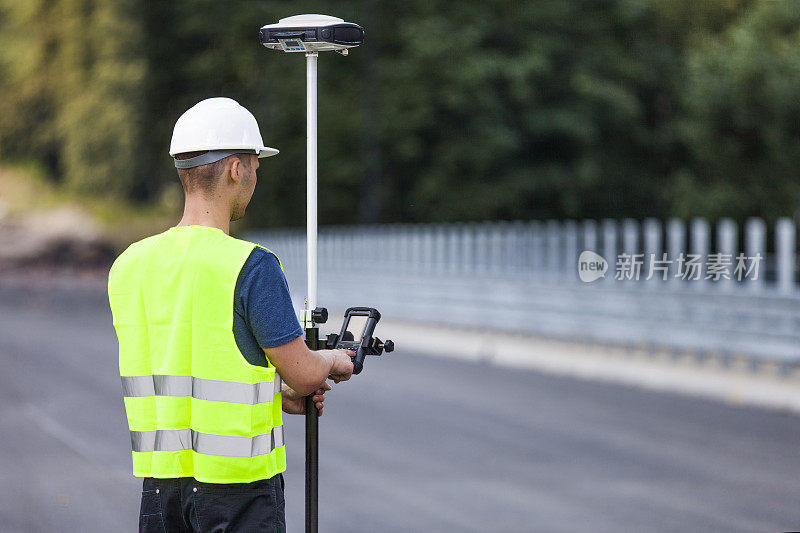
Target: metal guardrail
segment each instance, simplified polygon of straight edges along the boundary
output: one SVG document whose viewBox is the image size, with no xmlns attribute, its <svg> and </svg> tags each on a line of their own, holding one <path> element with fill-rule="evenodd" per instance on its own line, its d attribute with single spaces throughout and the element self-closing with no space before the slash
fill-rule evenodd
<svg viewBox="0 0 800 533">
<path fill-rule="evenodd" d="M 320 228 L 319 239 L 319 302 L 334 309 L 367 302 L 391 317 L 511 333 L 534 334 L 585 341 L 669 349 L 777 361 L 790 365 L 800 363 L 800 294 L 797 290 L 796 227 L 792 219 L 779 219 L 770 236 L 764 221 L 750 218 L 741 229 L 730 219 L 719 220 L 714 231 L 705 219 L 694 219 L 688 224 L 674 218 L 665 223 L 652 219 L 641 222 L 631 220 L 464 223 L 441 225 L 392 225 Z M 272 249 L 281 259 L 291 287 L 300 292 L 305 285 L 305 234 L 303 230 L 253 231 L 244 237 Z M 606 276 L 588 284 L 578 279 L 578 259 L 582 250 L 595 251 L 608 262 Z M 684 279 L 678 259 L 682 254 L 703 257 L 698 279 Z M 758 258 L 756 269 L 739 281 L 734 271 L 737 257 Z M 639 279 L 625 279 L 625 262 L 641 254 L 643 274 Z M 644 274 L 650 257 L 664 260 L 662 272 L 647 281 Z M 713 254 L 730 261 L 727 277 L 714 275 Z M 768 236 L 774 244 L 774 253 L 767 253 Z"/>
</svg>

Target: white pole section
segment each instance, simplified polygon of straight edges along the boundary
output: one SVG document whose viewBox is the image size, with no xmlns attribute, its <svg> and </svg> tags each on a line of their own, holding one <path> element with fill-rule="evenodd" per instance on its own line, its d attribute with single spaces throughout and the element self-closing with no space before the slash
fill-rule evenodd
<svg viewBox="0 0 800 533">
<path fill-rule="evenodd" d="M 318 56 L 317 52 L 306 53 L 307 95 L 307 293 L 308 309 L 313 310 L 317 305 L 317 213 L 317 64 Z"/>
</svg>

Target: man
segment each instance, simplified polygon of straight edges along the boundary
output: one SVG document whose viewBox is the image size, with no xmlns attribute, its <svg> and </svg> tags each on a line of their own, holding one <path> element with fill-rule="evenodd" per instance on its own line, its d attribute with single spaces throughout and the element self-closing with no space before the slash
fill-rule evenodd
<svg viewBox="0 0 800 533">
<path fill-rule="evenodd" d="M 170 149 L 186 195 L 182 221 L 166 231 L 133 244 L 114 262 L 109 275 L 109 298 L 118 339 L 124 401 L 131 437 L 134 476 L 144 477 L 139 531 L 285 531 L 282 473 L 286 467 L 281 413 L 301 414 L 304 410 L 304 396 L 311 394 L 321 415 L 328 377 L 337 382 L 352 376 L 351 352 L 343 350 L 310 351 L 305 345 L 278 259 L 265 248 L 229 236 L 229 223 L 242 217 L 254 191 L 259 158 L 275 155 L 279 151 L 264 146 L 256 120 L 250 112 L 230 98 L 212 98 L 197 103 L 176 121 Z"/>
</svg>

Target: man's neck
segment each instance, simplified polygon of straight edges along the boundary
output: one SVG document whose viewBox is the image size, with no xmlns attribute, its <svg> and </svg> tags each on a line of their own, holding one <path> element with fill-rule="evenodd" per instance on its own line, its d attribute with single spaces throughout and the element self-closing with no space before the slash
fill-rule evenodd
<svg viewBox="0 0 800 533">
<path fill-rule="evenodd" d="M 217 228 L 229 235 L 230 217 L 229 209 L 221 209 L 220 206 L 211 199 L 193 195 L 186 198 L 183 216 L 177 226 L 185 226 L 196 225 Z"/>
</svg>

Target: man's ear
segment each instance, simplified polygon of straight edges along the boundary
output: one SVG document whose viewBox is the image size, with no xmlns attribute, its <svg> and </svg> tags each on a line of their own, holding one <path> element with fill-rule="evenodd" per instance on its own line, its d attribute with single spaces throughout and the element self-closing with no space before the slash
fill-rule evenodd
<svg viewBox="0 0 800 533">
<path fill-rule="evenodd" d="M 241 172 L 241 160 L 237 157 L 232 157 L 228 166 L 229 172 L 230 177 L 234 183 L 239 183 L 241 179 L 240 170 Z"/>
</svg>

